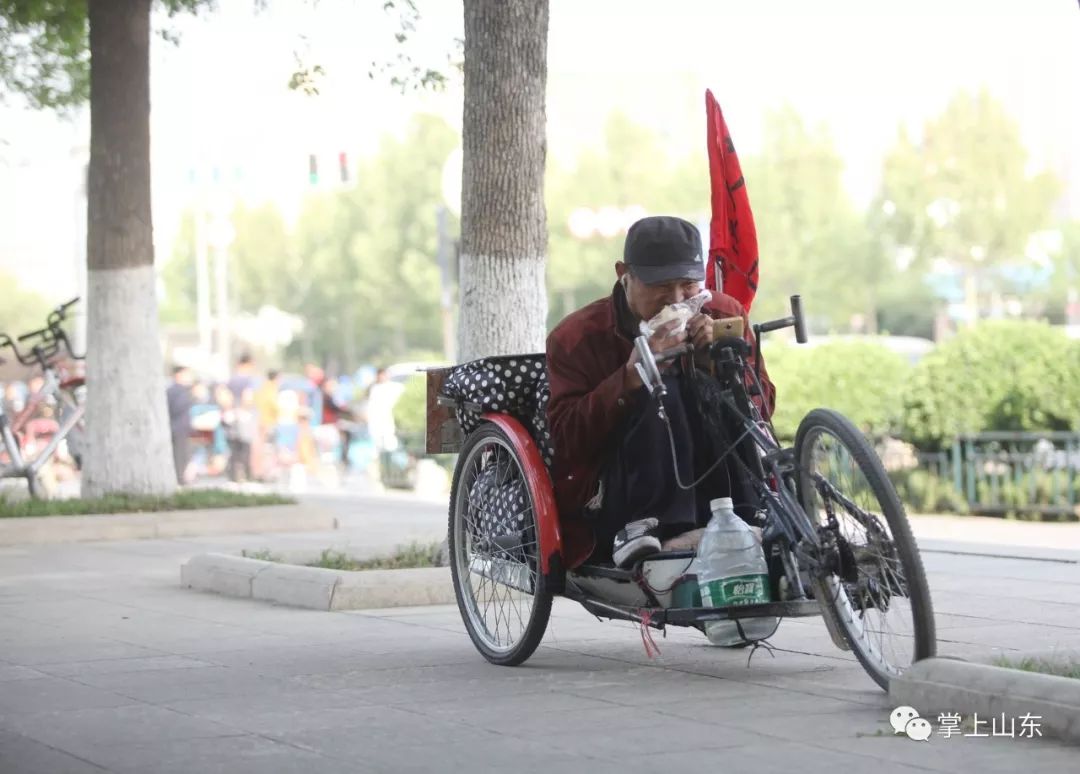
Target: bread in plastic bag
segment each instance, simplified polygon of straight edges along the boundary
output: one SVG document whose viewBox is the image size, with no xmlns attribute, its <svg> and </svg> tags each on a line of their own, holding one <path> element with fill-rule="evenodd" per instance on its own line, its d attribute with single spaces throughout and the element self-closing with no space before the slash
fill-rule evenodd
<svg viewBox="0 0 1080 774">
<path fill-rule="evenodd" d="M 709 290 L 702 290 L 701 292 L 685 301 L 665 306 L 658 314 L 648 321 L 640 321 L 639 328 L 641 333 L 650 337 L 663 325 L 673 320 L 677 320 L 678 324 L 670 334 L 674 335 L 683 332 L 689 320 L 701 311 L 702 307 L 711 299 L 712 295 Z"/>
</svg>

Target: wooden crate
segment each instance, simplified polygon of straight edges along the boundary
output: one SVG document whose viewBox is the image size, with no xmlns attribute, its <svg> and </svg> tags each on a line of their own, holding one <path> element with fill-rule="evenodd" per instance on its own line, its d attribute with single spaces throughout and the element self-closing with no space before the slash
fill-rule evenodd
<svg viewBox="0 0 1080 774">
<path fill-rule="evenodd" d="M 452 368 L 429 369 L 426 373 L 427 382 L 426 399 L 426 439 L 425 450 L 427 454 L 454 453 L 460 451 L 464 440 L 462 431 L 452 407 L 440 405 L 437 400 L 446 379 Z"/>
</svg>

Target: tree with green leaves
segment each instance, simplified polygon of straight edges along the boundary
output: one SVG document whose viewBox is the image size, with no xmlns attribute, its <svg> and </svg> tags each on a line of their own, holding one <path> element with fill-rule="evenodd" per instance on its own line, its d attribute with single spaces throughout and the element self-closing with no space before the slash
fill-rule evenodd
<svg viewBox="0 0 1080 774">
<path fill-rule="evenodd" d="M 33 290 L 20 286 L 18 279 L 7 272 L 0 270 L 0 287 L 4 287 L 4 303 L 0 307 L 0 333 L 6 333 L 13 338 L 22 333 L 40 328 L 51 308 L 49 300 Z"/>
<path fill-rule="evenodd" d="M 764 148 L 759 155 L 743 158 L 761 245 L 762 285 L 753 312 L 761 319 L 788 314 L 789 295 L 803 293 L 817 330 L 848 329 L 854 315 L 863 315 L 865 331 L 875 331 L 879 308 L 896 271 L 871 239 L 868 225 L 842 188 L 842 161 L 826 131 L 810 129 L 794 110 L 786 107 L 767 116 Z M 626 211 L 634 207 L 651 214 L 673 214 L 704 225 L 709 217 L 708 167 L 704 152 L 673 158 L 658 133 L 616 112 L 607 121 L 601 147 L 584 151 L 569 168 L 553 164 L 549 174 L 550 256 L 548 284 L 552 312 L 549 325 L 586 303 L 611 292 L 614 264 L 621 254 L 624 232 L 575 237 L 568 224 L 575 209 L 613 207 Z"/>
<path fill-rule="evenodd" d="M 91 52 L 88 36 L 88 7 L 93 0 L 0 0 L 0 89 L 21 96 L 33 107 L 39 109 L 65 109 L 81 106 L 91 98 Z M 212 4 L 212 0 L 158 0 L 159 5 L 171 16 Z M 119 2 L 108 5 L 122 6 Z"/>
<path fill-rule="evenodd" d="M 828 132 L 822 127 L 810 128 L 790 105 L 766 115 L 761 155 L 747 157 L 743 162 L 757 229 L 761 259 L 760 290 L 754 304 L 755 316 L 765 320 L 789 314 L 789 296 L 803 294 L 811 326 L 818 330 L 849 330 L 854 315 L 863 315 L 865 330 L 874 331 L 877 314 L 875 292 L 890 271 L 889 265 L 873 247 L 863 219 L 845 191 L 842 180 L 843 162 Z"/>
<path fill-rule="evenodd" d="M 884 215 L 883 227 L 897 245 L 912 251 L 914 268 L 926 270 L 934 260 L 941 259 L 962 272 L 969 321 L 977 321 L 987 293 L 998 289 L 994 269 L 1006 263 L 1021 264 L 1026 261 L 1025 252 L 1031 235 L 1050 224 L 1053 204 L 1059 194 L 1059 183 L 1048 173 L 1030 174 L 1018 126 L 1000 103 L 984 90 L 974 93 L 961 92 L 952 99 L 941 115 L 927 122 L 917 140 L 902 132 L 884 164 L 882 192 L 877 207 Z"/>
<path fill-rule="evenodd" d="M 115 492 L 165 495 L 175 489 L 164 397 L 163 365 L 159 346 L 150 196 L 149 119 L 149 55 L 152 0 L 0 0 L 0 88 L 24 96 L 34 108 L 67 108 L 89 100 L 91 130 L 88 181 L 88 355 L 87 450 L 82 482 L 84 497 Z M 382 8 L 402 13 L 401 43 L 407 38 L 416 15 L 413 0 L 387 0 Z M 415 68 L 407 57 L 398 62 L 394 77 L 404 87 L 414 78 L 431 86 L 430 72 Z M 210 0 L 158 0 L 169 15 L 198 9 Z M 312 74 L 317 67 L 294 77 L 289 86 L 317 93 Z"/>
<path fill-rule="evenodd" d="M 417 114 L 402 137 L 385 137 L 374 157 L 361 160 L 352 188 L 312 196 L 306 202 L 292 231 L 272 204 L 236 207 L 231 220 L 235 237 L 230 249 L 232 303 L 238 312 L 254 314 L 265 304 L 302 317 L 306 327 L 289 355 L 294 359 L 309 358 L 346 372 L 361 363 L 426 356 L 440 349 L 439 274 L 436 262 L 436 214 L 442 202 L 441 173 L 458 140 L 456 131 L 441 118 Z M 190 323 L 195 320 L 194 221 L 190 213 L 183 218 L 171 259 L 164 265 L 165 309 L 171 321 Z"/>
<path fill-rule="evenodd" d="M 156 303 L 150 191 L 149 121 L 151 0 L 8 0 L 0 8 L 0 81 L 7 90 L 22 94 L 36 107 L 68 107 L 90 100 L 90 147 L 87 232 L 88 279 L 87 442 L 82 482 L 84 496 L 93 497 L 115 492 L 168 495 L 178 484 L 172 464 Z M 163 0 L 170 13 L 196 8 L 203 0 Z"/>
<path fill-rule="evenodd" d="M 376 156 L 360 163 L 355 188 L 312 198 L 306 203 L 286 248 L 268 246 L 256 249 L 251 243 L 258 238 L 242 220 L 234 220 L 238 234 L 234 250 L 236 275 L 252 279 L 239 280 L 238 288 L 255 281 L 269 302 L 305 319 L 305 345 L 310 356 L 348 371 L 365 361 L 403 359 L 418 351 L 436 351 L 440 348 L 439 275 L 435 260 L 437 210 L 442 200 L 440 184 L 443 167 L 457 142 L 456 132 L 440 118 L 424 115 L 415 116 L 403 138 L 385 137 Z M 279 263 L 272 272 L 265 269 L 268 256 Z M 240 296 L 242 303 L 250 303 L 256 296 Z"/>
<path fill-rule="evenodd" d="M 608 235 L 595 231 L 589 235 L 572 233 L 570 222 L 576 211 L 585 207 L 595 213 L 607 207 L 626 213 L 639 209 L 642 213 L 679 215 L 693 222 L 703 221 L 708 211 L 708 169 L 704 156 L 679 159 L 672 157 L 655 131 L 636 123 L 620 112 L 615 112 L 606 120 L 601 147 L 584 150 L 571 166 L 551 165 L 548 175 L 547 205 L 549 214 L 550 254 L 547 286 L 550 302 L 549 328 L 584 304 L 610 293 L 615 280 L 614 264 L 621 259 L 625 228 L 620 228 Z"/>
</svg>

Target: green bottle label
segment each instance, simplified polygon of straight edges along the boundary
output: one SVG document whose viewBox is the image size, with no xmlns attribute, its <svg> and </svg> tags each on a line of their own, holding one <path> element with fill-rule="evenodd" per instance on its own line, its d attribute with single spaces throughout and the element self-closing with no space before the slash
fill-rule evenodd
<svg viewBox="0 0 1080 774">
<path fill-rule="evenodd" d="M 725 607 L 769 603 L 769 583 L 767 574 L 749 574 L 724 578 L 711 581 L 700 586 L 703 607 Z"/>
</svg>

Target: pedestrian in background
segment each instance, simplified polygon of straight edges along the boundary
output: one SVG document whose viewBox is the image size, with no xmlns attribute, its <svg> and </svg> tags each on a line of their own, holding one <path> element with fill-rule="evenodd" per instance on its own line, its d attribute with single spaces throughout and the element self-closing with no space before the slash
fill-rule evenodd
<svg viewBox="0 0 1080 774">
<path fill-rule="evenodd" d="M 393 410 L 404 389 L 403 385 L 390 379 L 388 371 L 381 367 L 376 373 L 375 382 L 369 387 L 367 402 L 367 418 L 369 432 L 377 452 L 395 451 L 398 446 Z"/>
<path fill-rule="evenodd" d="M 261 480 L 268 480 L 275 475 L 279 467 L 277 434 L 280 417 L 279 403 L 280 375 L 277 370 L 270 370 L 265 380 L 255 392 L 255 409 L 258 420 L 258 434 L 252 452 L 252 463 L 255 477 Z"/>
<path fill-rule="evenodd" d="M 190 456 L 190 437 L 192 429 L 192 396 L 191 392 L 192 378 L 191 370 L 183 366 L 176 366 L 173 370 L 172 382 L 166 390 L 167 405 L 170 423 L 171 438 L 174 466 L 178 483 L 183 486 L 187 481 L 187 469 Z"/>
<path fill-rule="evenodd" d="M 239 358 L 233 375 L 229 380 L 227 385 L 233 397 L 234 404 L 239 404 L 244 390 L 256 388 L 255 367 L 252 356 L 248 353 L 244 353 Z"/>
<path fill-rule="evenodd" d="M 337 432 L 340 449 L 339 460 L 345 473 L 349 472 L 349 449 L 353 438 L 352 423 L 355 419 L 354 414 L 350 407 L 337 398 L 338 383 L 333 379 L 326 379 L 320 386 L 322 409 L 322 417 L 321 426 L 332 426 Z"/>
<path fill-rule="evenodd" d="M 397 450 L 398 444 L 393 410 L 404 389 L 403 385 L 390 379 L 388 371 L 384 368 L 379 368 L 376 374 L 374 383 L 369 387 L 366 408 L 367 425 L 374 448 L 374 461 L 369 470 L 371 481 L 378 483 L 382 478 L 381 465 L 389 465 L 391 453 Z"/>
<path fill-rule="evenodd" d="M 252 480 L 252 467 L 251 462 L 252 446 L 258 436 L 258 420 L 255 409 L 254 389 L 248 388 L 241 393 L 240 401 L 236 405 L 222 409 L 222 421 L 229 450 L 228 477 L 233 482 L 246 482 Z"/>
</svg>

